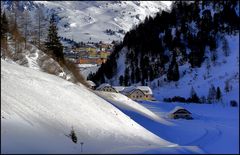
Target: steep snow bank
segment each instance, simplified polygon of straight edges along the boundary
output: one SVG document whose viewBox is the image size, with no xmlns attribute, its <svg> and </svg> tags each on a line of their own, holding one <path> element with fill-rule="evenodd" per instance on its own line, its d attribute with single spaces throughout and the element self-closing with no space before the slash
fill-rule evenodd
<svg viewBox="0 0 240 155">
<path fill-rule="evenodd" d="M 113 104 L 122 109 L 135 112 L 140 114 L 151 119 L 160 123 L 170 125 L 171 123 L 160 117 L 148 109 L 136 102 L 124 95 L 120 93 L 113 93 L 100 91 L 96 91 L 96 93 Z"/>
</svg>

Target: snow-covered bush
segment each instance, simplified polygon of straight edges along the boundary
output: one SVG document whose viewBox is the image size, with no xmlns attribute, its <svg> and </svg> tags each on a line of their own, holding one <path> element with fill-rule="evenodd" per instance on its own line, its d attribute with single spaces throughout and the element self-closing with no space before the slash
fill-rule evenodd
<svg viewBox="0 0 240 155">
<path fill-rule="evenodd" d="M 231 99 L 230 104 L 232 107 L 237 107 L 238 105 L 237 101 L 233 100 L 232 101 Z"/>
</svg>

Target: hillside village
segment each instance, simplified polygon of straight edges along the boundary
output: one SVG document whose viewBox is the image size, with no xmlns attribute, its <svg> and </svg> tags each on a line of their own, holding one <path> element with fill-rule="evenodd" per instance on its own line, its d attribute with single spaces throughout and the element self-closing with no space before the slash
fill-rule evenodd
<svg viewBox="0 0 240 155">
<path fill-rule="evenodd" d="M 103 43 L 104 42 L 100 42 L 98 43 L 91 43 L 83 44 L 75 46 L 64 46 L 64 56 L 67 58 L 73 59 L 76 64 L 94 64 L 101 65 L 101 64 L 106 62 L 107 59 L 112 52 L 113 46 L 113 44 Z"/>
</svg>

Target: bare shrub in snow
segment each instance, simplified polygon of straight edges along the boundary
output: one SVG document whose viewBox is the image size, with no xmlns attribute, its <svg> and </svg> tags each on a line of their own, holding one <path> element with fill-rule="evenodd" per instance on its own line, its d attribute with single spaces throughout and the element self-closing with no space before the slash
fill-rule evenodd
<svg viewBox="0 0 240 155">
<path fill-rule="evenodd" d="M 89 85 L 81 74 L 78 68 L 74 63 L 75 62 L 72 62 L 68 60 L 64 60 L 63 65 L 65 65 L 70 72 L 71 70 L 71 72 L 74 76 L 76 79 L 76 81 L 81 83 L 87 87 L 90 87 L 90 85 Z"/>
<path fill-rule="evenodd" d="M 226 93 L 230 92 L 230 81 L 228 80 L 225 81 L 225 85 L 224 89 Z"/>
<path fill-rule="evenodd" d="M 77 143 L 77 137 L 75 132 L 73 128 L 73 126 L 71 132 L 69 135 L 73 142 L 76 143 Z"/>
</svg>

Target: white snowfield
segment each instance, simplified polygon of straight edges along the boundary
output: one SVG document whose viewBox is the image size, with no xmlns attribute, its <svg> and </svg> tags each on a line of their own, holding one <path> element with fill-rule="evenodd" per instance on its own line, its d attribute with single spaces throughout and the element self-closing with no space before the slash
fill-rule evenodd
<svg viewBox="0 0 240 155">
<path fill-rule="evenodd" d="M 181 153 L 203 153 L 197 147 L 191 146 L 183 147 L 165 140 L 155 135 L 138 124 L 111 104 L 94 94 L 83 86 L 76 85 L 53 75 L 51 75 L 28 68 L 9 63 L 5 61 L 1 60 L 1 126 L 1 153 L 91 153 Z M 78 138 L 77 144 L 73 143 L 69 136 L 72 126 Z M 81 142 L 83 142 L 83 147 L 81 152 Z"/>
</svg>

